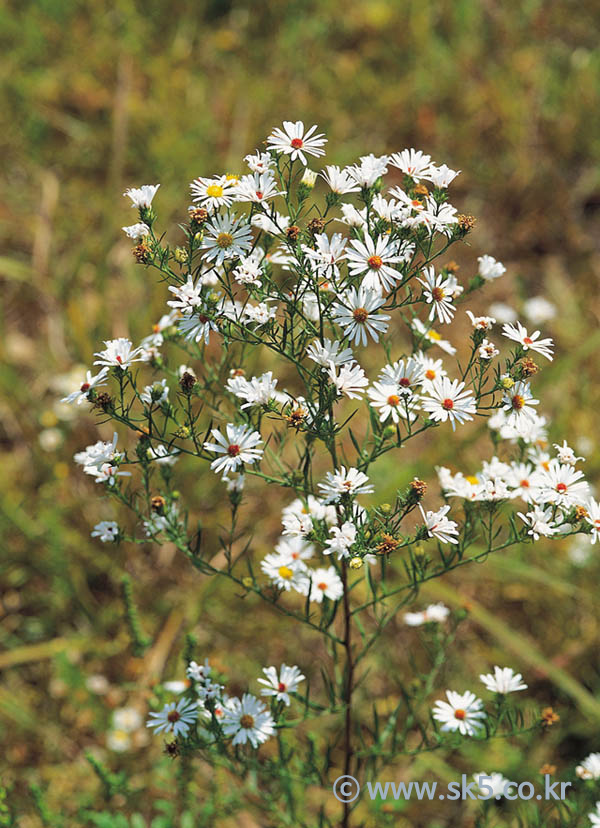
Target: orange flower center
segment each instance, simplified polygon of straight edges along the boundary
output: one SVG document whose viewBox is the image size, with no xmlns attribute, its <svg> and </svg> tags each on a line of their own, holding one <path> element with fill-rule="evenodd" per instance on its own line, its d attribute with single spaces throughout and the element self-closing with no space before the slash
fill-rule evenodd
<svg viewBox="0 0 600 828">
<path fill-rule="evenodd" d="M 300 149 L 303 145 L 303 140 L 299 138 L 295 138 L 291 140 L 291 146 L 295 149 Z"/>
<path fill-rule="evenodd" d="M 524 344 L 531 345 L 533 342 L 533 340 L 529 337 L 524 337 L 523 342 Z"/>
<path fill-rule="evenodd" d="M 324 582 L 319 582 L 321 583 L 317 584 L 318 589 L 325 591 L 327 588 L 327 584 Z"/>
<path fill-rule="evenodd" d="M 368 311 L 364 308 L 360 307 L 353 310 L 353 317 L 355 321 L 359 323 L 363 323 L 367 320 L 368 316 Z"/>
<path fill-rule="evenodd" d="M 454 401 L 449 398 L 445 398 L 442 403 L 442 407 L 446 410 L 452 410 L 454 406 Z"/>
<path fill-rule="evenodd" d="M 435 301 L 440 301 L 445 297 L 445 293 L 443 289 L 439 287 L 434 287 L 431 292 L 432 296 Z"/>
<path fill-rule="evenodd" d="M 515 410 L 521 410 L 524 405 L 524 398 L 520 395 L 515 395 L 512 399 L 512 408 Z"/>
<path fill-rule="evenodd" d="M 525 479 L 520 481 L 520 487 L 524 488 L 528 488 L 530 485 L 529 481 Z"/>
<path fill-rule="evenodd" d="M 454 714 L 455 718 L 459 720 L 464 720 L 466 717 L 466 711 L 463 709 L 457 709 Z"/>
<path fill-rule="evenodd" d="M 400 402 L 400 397 L 396 395 L 392 395 L 388 397 L 387 401 L 389 405 L 394 406 L 398 406 Z"/>
<path fill-rule="evenodd" d="M 425 372 L 425 377 L 430 380 L 431 380 L 435 379 L 436 375 L 435 371 L 431 369 L 430 369 Z"/>
<path fill-rule="evenodd" d="M 377 255 L 372 255 L 367 261 L 369 268 L 374 269 L 380 269 L 383 264 L 382 258 Z"/>
</svg>

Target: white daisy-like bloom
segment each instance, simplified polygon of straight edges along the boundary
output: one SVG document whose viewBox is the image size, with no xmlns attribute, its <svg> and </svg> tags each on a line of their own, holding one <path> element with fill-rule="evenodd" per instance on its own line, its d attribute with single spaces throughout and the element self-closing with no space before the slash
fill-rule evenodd
<svg viewBox="0 0 600 828">
<path fill-rule="evenodd" d="M 156 382 L 151 385 L 145 386 L 144 391 L 140 393 L 140 399 L 144 402 L 149 405 L 153 403 L 160 404 L 168 400 L 169 388 L 166 384 L 168 379 L 164 378 L 161 380 Z"/>
<path fill-rule="evenodd" d="M 432 165 L 425 171 L 421 174 L 423 178 L 432 182 L 436 188 L 446 189 L 461 172 L 450 169 L 445 163 L 440 166 L 438 167 Z"/>
<path fill-rule="evenodd" d="M 538 498 L 537 488 L 539 475 L 534 470 L 531 464 L 527 463 L 512 463 L 509 469 L 506 473 L 506 481 L 511 490 L 511 497 L 520 497 L 527 503 L 536 502 Z"/>
<path fill-rule="evenodd" d="M 132 342 L 126 338 L 121 337 L 113 340 L 103 341 L 106 347 L 103 351 L 93 354 L 100 358 L 94 361 L 94 365 L 100 365 L 108 367 L 119 367 L 126 371 L 134 361 L 140 361 L 140 348 L 133 348 Z"/>
<path fill-rule="evenodd" d="M 352 399 L 359 399 L 362 395 L 369 382 L 362 367 L 357 363 L 348 363 L 338 366 L 332 363 L 329 368 L 328 374 L 331 381 L 339 394 L 343 394 Z"/>
<path fill-rule="evenodd" d="M 523 420 L 529 420 L 535 417 L 536 413 L 533 407 L 539 404 L 539 400 L 533 398 L 530 389 L 530 383 L 523 381 L 517 381 L 511 388 L 504 391 L 502 410 L 508 412 L 506 423 L 510 426 L 515 424 L 518 428 Z"/>
<path fill-rule="evenodd" d="M 336 302 L 332 309 L 333 321 L 344 329 L 345 335 L 356 345 L 367 345 L 367 334 L 369 334 L 375 342 L 379 342 L 379 334 L 384 334 L 388 327 L 389 315 L 377 313 L 378 309 L 384 305 L 385 301 L 377 292 L 360 287 L 359 289 L 351 288 L 342 295 L 342 302 Z"/>
<path fill-rule="evenodd" d="M 322 344 L 317 338 L 306 348 L 306 355 L 317 364 L 321 366 L 324 371 L 329 370 L 331 364 L 338 366 L 353 362 L 354 358 L 353 351 L 349 348 L 340 350 L 341 342 L 339 340 L 332 341 L 325 337 Z"/>
<path fill-rule="evenodd" d="M 441 603 L 428 605 L 423 611 L 413 613 L 409 612 L 404 614 L 404 622 L 409 626 L 420 626 L 427 623 L 442 623 L 446 620 L 450 613 L 450 609 Z"/>
<path fill-rule="evenodd" d="M 531 350 L 541 354 L 551 362 L 553 358 L 553 341 L 551 338 L 539 339 L 540 331 L 536 331 L 529 335 L 527 330 L 518 320 L 515 325 L 508 323 L 504 324 L 502 330 L 504 336 L 520 344 L 524 351 Z"/>
<path fill-rule="evenodd" d="M 343 237 L 341 233 L 334 233 L 330 240 L 326 233 L 322 233 L 315 236 L 315 249 L 306 245 L 302 245 L 302 249 L 304 253 L 309 259 L 320 277 L 339 279 L 340 275 L 339 267 L 339 263 L 345 259 L 345 250 L 348 240 Z"/>
<path fill-rule="evenodd" d="M 104 463 L 99 467 L 96 466 L 84 468 L 84 472 L 94 477 L 96 483 L 105 483 L 109 486 L 113 486 L 117 483 L 117 478 L 123 476 L 132 476 L 131 472 L 118 470 L 118 466 L 108 463 Z"/>
<path fill-rule="evenodd" d="M 278 190 L 278 186 L 274 176 L 271 171 L 260 173 L 256 173 L 249 175 L 245 175 L 234 185 L 235 200 L 239 202 L 245 202 L 262 203 L 281 195 L 285 195 L 284 191 Z"/>
<path fill-rule="evenodd" d="M 412 358 L 418 365 L 422 373 L 421 383 L 425 386 L 425 383 L 430 382 L 439 377 L 448 376 L 443 366 L 443 361 L 429 356 L 421 351 L 417 351 Z"/>
<path fill-rule="evenodd" d="M 186 736 L 198 718 L 198 707 L 196 701 L 190 701 L 186 699 L 180 699 L 179 701 L 166 704 L 160 712 L 150 712 L 150 719 L 147 720 L 146 726 L 150 728 L 155 728 L 155 733 L 163 732 L 167 733 L 172 732 L 175 737 Z"/>
<path fill-rule="evenodd" d="M 215 472 L 228 474 L 235 471 L 244 463 L 253 464 L 262 457 L 263 449 L 257 447 L 263 442 L 259 433 L 251 429 L 247 424 L 237 425 L 229 422 L 226 426 L 226 437 L 217 429 L 212 429 L 211 434 L 216 442 L 204 442 L 204 450 L 221 455 L 211 462 L 211 467 Z"/>
<path fill-rule="evenodd" d="M 133 240 L 137 240 L 144 237 L 150 233 L 150 229 L 144 222 L 140 222 L 130 226 L 125 226 L 121 228 L 129 238 Z"/>
<path fill-rule="evenodd" d="M 190 680 L 198 682 L 204 682 L 210 674 L 212 669 L 207 658 L 203 664 L 199 664 L 195 661 L 190 662 L 186 670 L 186 674 Z"/>
<path fill-rule="evenodd" d="M 431 156 L 423 153 L 422 151 L 411 148 L 392 154 L 389 158 L 389 163 L 400 170 L 406 175 L 411 177 L 415 182 L 419 182 L 424 173 L 430 169 L 431 165 Z"/>
<path fill-rule="evenodd" d="M 309 579 L 301 591 L 303 595 L 308 595 L 310 589 L 310 600 L 321 604 L 325 597 L 332 601 L 338 601 L 343 595 L 343 584 L 341 579 L 333 566 L 326 568 L 317 568 L 308 572 Z"/>
<path fill-rule="evenodd" d="M 94 466 L 98 467 L 105 463 L 110 463 L 121 456 L 116 451 L 116 447 L 118 439 L 118 435 L 114 431 L 112 441 L 99 441 L 87 447 L 82 451 L 74 454 L 74 461 L 79 465 L 83 466 L 85 471 L 86 467 Z"/>
<path fill-rule="evenodd" d="M 596 810 L 588 814 L 592 827 L 593 828 L 598 828 L 600 825 L 600 800 L 596 804 Z"/>
<path fill-rule="evenodd" d="M 268 305 L 266 301 L 254 305 L 248 304 L 244 306 L 243 317 L 243 321 L 247 324 L 252 324 L 263 325 L 275 318 L 277 312 L 276 308 Z"/>
<path fill-rule="evenodd" d="M 433 709 L 433 718 L 442 723 L 441 731 L 458 731 L 461 735 L 472 736 L 477 735 L 484 727 L 482 720 L 486 718 L 486 713 L 482 710 L 483 702 L 470 691 L 460 694 L 451 690 L 446 690 L 447 702 L 438 699 Z"/>
<path fill-rule="evenodd" d="M 137 208 L 149 208 L 156 193 L 160 186 L 160 184 L 155 185 L 144 185 L 140 188 L 133 188 L 127 189 L 123 195 L 130 198 L 132 202 L 132 207 Z"/>
<path fill-rule="evenodd" d="M 312 518 L 309 514 L 298 514 L 290 512 L 282 514 L 282 524 L 284 529 L 283 534 L 295 537 L 304 537 L 313 529 Z"/>
<path fill-rule="evenodd" d="M 411 322 L 413 328 L 419 337 L 425 339 L 439 347 L 447 353 L 453 356 L 456 352 L 456 348 L 448 341 L 443 338 L 441 334 L 433 329 L 425 326 L 421 320 L 416 317 Z"/>
<path fill-rule="evenodd" d="M 334 503 L 340 500 L 343 495 L 349 495 L 353 497 L 359 494 L 368 494 L 373 492 L 374 488 L 372 484 L 368 483 L 369 479 L 367 475 L 352 466 L 347 470 L 343 466 L 334 472 L 327 472 L 325 480 L 317 485 L 325 499 L 325 503 Z"/>
<path fill-rule="evenodd" d="M 397 385 L 399 393 L 405 396 L 411 396 L 422 383 L 424 379 L 424 368 L 422 362 L 415 358 L 411 357 L 406 360 L 402 359 L 391 364 L 387 364 L 381 371 L 379 377 L 379 381 L 384 384 Z"/>
<path fill-rule="evenodd" d="M 256 287 L 261 287 L 262 283 L 261 277 L 263 276 L 261 262 L 251 255 L 241 260 L 238 265 L 233 271 L 233 275 L 236 282 L 245 285 L 250 285 Z"/>
<path fill-rule="evenodd" d="M 372 154 L 360 157 L 360 163 L 345 168 L 345 170 L 356 183 L 362 188 L 368 188 L 374 185 L 379 178 L 383 176 L 387 172 L 388 156 L 376 156 Z"/>
<path fill-rule="evenodd" d="M 261 695 L 271 697 L 275 697 L 275 701 L 282 702 L 288 707 L 290 704 L 290 693 L 296 693 L 301 682 L 305 680 L 305 677 L 297 666 L 287 666 L 284 662 L 278 672 L 275 666 L 263 668 L 263 672 L 267 678 L 259 678 L 256 680 L 264 686 L 261 689 Z"/>
<path fill-rule="evenodd" d="M 257 150 L 254 155 L 250 154 L 246 155 L 244 159 L 252 172 L 257 173 L 263 173 L 273 167 L 275 163 L 270 153 L 266 152 L 262 153 Z"/>
<path fill-rule="evenodd" d="M 585 780 L 595 780 L 600 779 L 600 753 L 592 753 L 576 767 L 575 772 L 578 777 Z"/>
<path fill-rule="evenodd" d="M 113 542 L 117 540 L 119 535 L 119 527 L 117 523 L 113 521 L 102 521 L 95 525 L 91 533 L 91 537 L 98 537 L 100 541 L 104 543 Z"/>
<path fill-rule="evenodd" d="M 241 700 L 233 697 L 225 709 L 222 719 L 222 726 L 224 734 L 229 737 L 233 737 L 232 741 L 233 745 L 250 743 L 255 749 L 269 739 L 275 732 L 275 724 L 271 714 L 260 700 L 251 694 L 245 693 Z"/>
<path fill-rule="evenodd" d="M 323 501 L 317 498 L 312 495 L 308 495 L 306 501 L 297 498 L 285 507 L 282 512 L 283 516 L 295 515 L 299 517 L 309 516 L 311 519 L 324 521 L 329 525 L 334 525 L 337 521 L 337 514 L 335 506 L 325 504 Z"/>
<path fill-rule="evenodd" d="M 132 707 L 123 707 L 114 710 L 112 716 L 112 724 L 115 729 L 129 733 L 136 731 L 142 726 L 143 720 L 141 715 L 137 709 Z"/>
<path fill-rule="evenodd" d="M 439 323 L 450 323 L 454 317 L 455 308 L 452 302 L 452 296 L 448 288 L 449 284 L 448 278 L 441 274 L 435 274 L 435 267 L 429 266 L 422 271 L 424 279 L 418 278 L 418 281 L 424 286 L 423 296 L 426 302 L 431 305 L 429 320 L 433 321 L 437 315 Z"/>
<path fill-rule="evenodd" d="M 492 326 L 496 323 L 496 318 L 489 316 L 475 316 L 470 310 L 466 310 L 466 314 L 469 316 L 472 326 L 477 330 L 491 330 Z"/>
<path fill-rule="evenodd" d="M 497 772 L 490 774 L 484 772 L 480 772 L 473 775 L 475 781 L 481 794 L 478 798 L 485 800 L 490 799 L 498 799 L 504 796 L 507 784 L 511 784 L 510 780 L 506 779 L 501 773 Z"/>
<path fill-rule="evenodd" d="M 226 174 L 215 178 L 210 178 L 200 177 L 194 180 L 190 185 L 193 201 L 211 212 L 217 210 L 221 207 L 229 207 L 233 202 L 235 198 L 235 190 L 237 183 L 237 178 L 228 177 Z"/>
<path fill-rule="evenodd" d="M 592 526 L 592 531 L 590 535 L 590 542 L 593 544 L 600 540 L 600 504 L 591 497 L 587 503 L 587 511 L 588 513 L 584 519 Z"/>
<path fill-rule="evenodd" d="M 535 541 L 539 540 L 540 536 L 547 537 L 551 537 L 559 531 L 553 521 L 553 510 L 551 506 L 543 509 L 535 505 L 533 509 L 525 514 L 519 512 L 518 515 L 524 522 L 528 528 L 527 534 L 532 536 Z"/>
<path fill-rule="evenodd" d="M 398 254 L 397 244 L 384 235 L 380 235 L 375 241 L 370 235 L 365 234 L 364 243 L 357 239 L 351 240 L 346 256 L 348 263 L 348 269 L 351 276 L 365 275 L 361 286 L 379 293 L 384 290 L 391 290 L 397 282 L 403 278 L 402 274 L 391 265 L 400 263 L 403 259 Z"/>
<path fill-rule="evenodd" d="M 280 236 L 285 233 L 290 224 L 290 217 L 283 215 L 272 209 L 268 216 L 266 213 L 255 213 L 252 217 L 251 224 L 264 232 L 274 236 Z M 294 257 L 290 255 L 286 249 L 278 248 L 278 250 L 265 254 L 265 260 L 273 264 L 278 264 L 285 265 L 294 261 Z"/>
<path fill-rule="evenodd" d="M 162 466 L 173 466 L 179 458 L 180 450 L 176 447 L 172 447 L 169 449 L 162 444 L 158 444 L 147 449 L 146 456 L 147 454 L 148 459 Z"/>
<path fill-rule="evenodd" d="M 566 509 L 584 502 L 588 495 L 589 485 L 584 479 L 583 471 L 574 469 L 571 465 L 561 464 L 558 459 L 554 458 L 548 462 L 548 469 L 540 469 L 539 484 L 539 500 L 543 503 L 551 503 Z"/>
<path fill-rule="evenodd" d="M 452 543 L 456 544 L 458 541 L 458 524 L 446 517 L 450 509 L 450 505 L 445 505 L 435 512 L 431 511 L 425 512 L 419 502 L 419 507 L 424 520 L 429 537 L 434 537 L 442 543 Z"/>
<path fill-rule="evenodd" d="M 354 205 L 346 203 L 341 205 L 341 209 L 342 217 L 337 220 L 351 227 L 363 228 L 367 228 L 366 207 L 359 211 Z"/>
<path fill-rule="evenodd" d="M 168 286 L 168 290 L 175 295 L 175 299 L 167 301 L 167 305 L 186 314 L 192 313 L 196 307 L 202 305 L 202 296 L 201 291 L 203 286 L 200 279 L 194 284 L 193 276 L 188 274 L 186 282 L 182 285 L 172 285 Z"/>
<path fill-rule="evenodd" d="M 71 393 L 67 396 L 61 399 L 61 402 L 71 403 L 75 402 L 79 405 L 88 400 L 88 395 L 91 390 L 106 385 L 105 380 L 109 370 L 106 366 L 101 369 L 99 373 L 93 376 L 89 369 L 86 373 L 86 377 L 78 390 Z"/>
<path fill-rule="evenodd" d="M 293 536 L 291 537 L 281 537 L 275 547 L 275 551 L 282 557 L 286 557 L 294 561 L 304 561 L 313 557 L 314 553 L 314 546 L 310 543 L 300 536 Z"/>
<path fill-rule="evenodd" d="M 478 349 L 478 356 L 480 360 L 490 360 L 495 357 L 499 355 L 500 351 L 490 340 L 484 339 Z"/>
<path fill-rule="evenodd" d="M 326 543 L 329 548 L 323 550 L 323 554 L 328 555 L 337 552 L 338 560 L 349 557 L 351 547 L 355 544 L 357 531 L 356 526 L 350 521 L 345 521 L 341 527 L 336 526 L 330 527 L 330 533 L 334 537 L 327 539 Z"/>
<path fill-rule="evenodd" d="M 219 331 L 216 321 L 201 313 L 194 313 L 179 320 L 178 325 L 178 329 L 184 336 L 186 340 L 193 340 L 197 342 L 204 340 L 205 344 L 209 344 L 210 333 Z"/>
<path fill-rule="evenodd" d="M 465 421 L 472 420 L 476 411 L 476 403 L 472 391 L 464 389 L 466 384 L 455 379 L 451 381 L 446 376 L 427 383 L 421 402 L 423 409 L 429 413 L 431 419 L 440 422 L 450 421 L 454 431 L 456 422 L 462 425 Z"/>
<path fill-rule="evenodd" d="M 544 324 L 555 317 L 557 311 L 555 306 L 543 296 L 536 296 L 526 300 L 523 305 L 523 312 L 525 316 L 533 325 Z"/>
<path fill-rule="evenodd" d="M 124 731 L 118 730 L 111 730 L 107 732 L 106 745 L 108 749 L 120 753 L 130 750 L 131 745 L 131 736 Z"/>
<path fill-rule="evenodd" d="M 528 685 L 523 682 L 523 678 L 521 674 L 516 672 L 510 667 L 501 668 L 495 665 L 493 674 L 481 674 L 479 678 L 489 691 L 502 694 L 506 694 L 527 689 Z"/>
<path fill-rule="evenodd" d="M 401 418 L 413 421 L 417 416 L 415 412 L 419 405 L 418 401 L 397 384 L 388 384 L 380 382 L 374 382 L 367 392 L 370 405 L 378 410 L 380 421 L 384 422 L 391 416 L 393 423 L 397 424 Z"/>
<path fill-rule="evenodd" d="M 450 203 L 438 203 L 434 198 L 425 198 L 425 209 L 418 213 L 414 220 L 406 222 L 409 225 L 424 225 L 430 234 L 437 232 L 450 237 L 454 231 L 454 228 L 458 221 L 457 214 L 457 210 Z"/>
<path fill-rule="evenodd" d="M 502 276 L 506 271 L 505 266 L 494 258 L 488 255 L 484 255 L 478 258 L 479 268 L 479 274 L 485 281 L 492 281 Z"/>
<path fill-rule="evenodd" d="M 314 125 L 306 131 L 302 121 L 291 122 L 283 121 L 283 128 L 274 128 L 271 134 L 267 139 L 268 148 L 274 150 L 280 154 L 289 155 L 292 162 L 298 159 L 307 166 L 306 154 L 316 157 L 325 156 L 325 151 L 322 147 L 328 142 L 322 133 L 315 133 L 318 125 Z"/>
<path fill-rule="evenodd" d="M 228 379 L 227 384 L 227 390 L 239 398 L 246 401 L 241 407 L 242 409 L 260 405 L 267 405 L 271 400 L 275 398 L 276 387 L 278 382 L 277 378 L 273 379 L 272 371 L 268 371 L 259 377 L 253 377 L 249 382 L 244 376 L 236 376 Z"/>
<path fill-rule="evenodd" d="M 586 462 L 584 456 L 576 456 L 574 450 L 567 445 L 566 440 L 563 440 L 563 444 L 553 444 L 553 447 L 556 449 L 559 462 L 568 465 L 575 466 L 578 461 Z"/>
<path fill-rule="evenodd" d="M 247 223 L 241 218 L 234 219 L 227 215 L 223 216 L 216 214 L 211 223 L 206 225 L 204 237 L 201 246 L 205 252 L 203 256 L 208 261 L 214 261 L 216 265 L 221 265 L 224 260 L 241 257 L 251 248 L 252 240 L 252 230 L 251 225 Z"/>
<path fill-rule="evenodd" d="M 359 192 L 360 188 L 356 183 L 348 174 L 346 170 L 341 170 L 339 166 L 332 165 L 328 165 L 319 174 L 325 181 L 333 192 L 339 195 L 342 195 L 354 192 Z"/>
<path fill-rule="evenodd" d="M 277 552 L 267 554 L 262 560 L 260 565 L 262 570 L 269 579 L 277 588 L 287 591 L 294 589 L 300 592 L 308 579 L 307 568 L 303 561 L 299 558 L 293 558 L 285 550 L 283 553 Z"/>
</svg>

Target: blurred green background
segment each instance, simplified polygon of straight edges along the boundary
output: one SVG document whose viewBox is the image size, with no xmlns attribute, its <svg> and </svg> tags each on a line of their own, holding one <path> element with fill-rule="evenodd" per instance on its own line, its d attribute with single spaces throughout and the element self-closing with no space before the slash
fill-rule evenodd
<svg viewBox="0 0 600 828">
<path fill-rule="evenodd" d="M 600 61 L 595 4 L 560 0 L 415 2 L 151 0 L 146 1 L 6 0 L 0 5 L 2 195 L 0 205 L 2 315 L 0 395 L 2 598 L 0 605 L 0 733 L 4 747 L 2 778 L 26 828 L 42 825 L 28 785 L 40 784 L 51 810 L 68 814 L 66 826 L 81 807 L 103 807 L 100 785 L 83 754 L 91 749 L 114 770 L 125 766 L 147 795 L 110 805 L 153 817 L 155 800 L 173 798 L 172 770 L 157 739 L 149 750 L 141 730 L 123 754 L 106 749 L 106 735 L 114 708 L 136 706 L 144 715 L 152 681 L 181 675 L 177 659 L 186 629 L 196 632 L 204 655 L 212 656 L 243 687 L 263 666 L 311 652 L 311 639 L 255 605 L 248 625 L 245 602 L 235 602 L 228 586 L 206 583 L 167 547 L 110 548 L 90 540 L 89 530 L 97 520 L 118 517 L 71 462 L 73 452 L 99 438 L 95 418 L 57 406 L 74 364 L 89 366 L 100 341 L 125 334 L 139 340 L 163 311 L 167 291 L 133 260 L 120 227 L 137 219 L 121 195 L 126 187 L 161 182 L 155 206 L 173 244 L 189 200 L 188 182 L 199 175 L 240 171 L 242 161 L 283 118 L 318 124 L 329 138 L 327 163 L 347 164 L 362 155 L 419 147 L 462 173 L 452 189 L 452 203 L 479 220 L 458 260 L 470 276 L 476 256 L 489 252 L 505 263 L 508 273 L 485 297 L 520 308 L 526 297 L 543 294 L 558 307 L 558 317 L 542 327 L 557 340 L 557 359 L 535 380 L 555 441 L 566 438 L 588 457 L 584 468 L 592 482 L 598 478 L 597 428 L 600 290 Z M 449 594 L 425 594 L 472 610 L 438 685 L 465 688 L 493 663 L 511 664 L 525 672 L 535 700 L 562 710 L 562 723 L 524 757 L 506 745 L 471 756 L 466 769 L 536 771 L 546 761 L 562 770 L 598 748 L 598 616 L 594 598 L 599 569 L 594 546 L 557 544 L 519 550 L 446 579 Z M 132 574 L 144 626 L 157 642 L 144 659 L 132 657 L 118 586 L 124 570 Z M 215 542 L 220 493 L 196 470 L 185 478 L 203 513 L 208 542 Z M 455 811 L 406 816 L 406 825 L 469 826 L 473 818 L 458 805 Z M 462 759 L 428 757 L 414 771 L 419 779 L 435 773 L 453 779 Z M 439 436 L 422 459 L 464 468 L 465 458 Z M 399 623 L 389 630 L 401 670 L 405 645 L 419 640 Z M 207 824 L 261 826 L 259 805 L 238 815 Z M 259 533 L 266 551 L 278 533 L 277 514 L 260 516 Z M 99 694 L 88 677 L 101 675 L 108 683 Z M 258 491 L 251 496 L 250 513 L 264 503 Z M 383 677 L 379 693 L 383 703 L 392 690 Z"/>
</svg>

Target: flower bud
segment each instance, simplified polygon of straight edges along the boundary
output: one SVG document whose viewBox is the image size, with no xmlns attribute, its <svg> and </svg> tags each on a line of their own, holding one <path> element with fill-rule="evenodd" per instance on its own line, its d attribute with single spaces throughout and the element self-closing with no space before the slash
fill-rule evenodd
<svg viewBox="0 0 600 828">
<path fill-rule="evenodd" d="M 357 556 L 352 558 L 351 558 L 349 562 L 349 567 L 354 570 L 357 570 L 363 567 L 363 559 Z"/>
</svg>

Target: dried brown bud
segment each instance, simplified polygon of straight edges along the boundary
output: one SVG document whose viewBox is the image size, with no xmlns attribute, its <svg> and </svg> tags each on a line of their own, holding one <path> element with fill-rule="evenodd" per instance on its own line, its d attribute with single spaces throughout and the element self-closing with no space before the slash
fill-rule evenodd
<svg viewBox="0 0 600 828">
<path fill-rule="evenodd" d="M 113 400 L 110 394 L 103 392 L 99 393 L 95 400 L 94 399 L 93 407 L 106 411 L 110 410 L 113 406 Z"/>
<path fill-rule="evenodd" d="M 539 770 L 540 775 L 553 775 L 556 773 L 557 767 L 556 765 L 545 763 L 547 764 L 543 764 Z"/>
<path fill-rule="evenodd" d="M 179 383 L 181 389 L 185 394 L 189 394 L 192 392 L 195 385 L 198 379 L 192 374 L 188 372 L 185 372 L 180 379 Z"/>
<path fill-rule="evenodd" d="M 427 490 L 427 484 L 423 481 L 417 478 L 414 478 L 409 485 L 413 493 L 420 499 L 424 496 Z"/>
<path fill-rule="evenodd" d="M 445 265 L 445 270 L 449 272 L 450 273 L 456 273 L 460 268 L 460 266 L 453 260 L 452 260 Z"/>
<path fill-rule="evenodd" d="M 382 555 L 391 553 L 395 551 L 399 545 L 399 541 L 389 534 L 383 534 L 379 543 L 377 544 L 376 549 L 377 553 Z"/>
<path fill-rule="evenodd" d="M 166 501 L 164 497 L 160 495 L 156 495 L 151 498 L 151 507 L 153 511 L 161 514 L 166 504 Z"/>
<path fill-rule="evenodd" d="M 549 727 L 555 724 L 560 720 L 560 716 L 556 713 L 554 711 L 552 707 L 547 707 L 542 710 L 541 717 L 542 722 L 545 726 Z"/>
<path fill-rule="evenodd" d="M 420 196 L 427 196 L 429 193 L 427 186 L 422 183 L 418 183 L 413 189 L 413 194 Z"/>
<path fill-rule="evenodd" d="M 190 208 L 189 213 L 190 221 L 197 225 L 203 225 L 207 221 L 208 217 L 208 211 L 204 208 Z"/>
<path fill-rule="evenodd" d="M 150 248 L 146 243 L 142 241 L 132 249 L 132 253 L 134 257 L 138 263 L 146 263 L 150 260 L 150 256 L 151 252 Z"/>
<path fill-rule="evenodd" d="M 293 225 L 288 227 L 286 231 L 287 238 L 295 242 L 298 238 L 300 233 L 300 229 L 297 225 Z"/>
<path fill-rule="evenodd" d="M 525 357 L 517 362 L 517 366 L 520 370 L 521 377 L 529 377 L 534 375 L 538 373 L 540 369 L 538 365 L 529 357 Z"/>
<path fill-rule="evenodd" d="M 458 225 L 460 229 L 466 232 L 472 230 L 475 226 L 476 222 L 476 218 L 471 215 L 460 214 L 457 218 L 458 220 Z"/>
<path fill-rule="evenodd" d="M 311 233 L 316 234 L 322 233 L 325 226 L 325 222 L 321 219 L 315 218 L 308 222 L 307 228 Z"/>
<path fill-rule="evenodd" d="M 169 743 L 165 743 L 164 749 L 164 753 L 172 759 L 177 758 L 180 754 L 179 744 L 175 741 Z"/>
<path fill-rule="evenodd" d="M 589 514 L 588 510 L 584 507 L 578 504 L 575 508 L 575 519 L 577 522 L 581 521 L 586 518 Z"/>
<path fill-rule="evenodd" d="M 297 428 L 301 426 L 307 415 L 306 409 L 301 407 L 292 410 L 287 414 L 286 419 L 289 426 Z"/>
<path fill-rule="evenodd" d="M 240 367 L 236 368 L 234 368 L 230 370 L 230 376 L 233 377 L 242 377 L 246 375 L 246 373 L 244 369 Z"/>
</svg>

